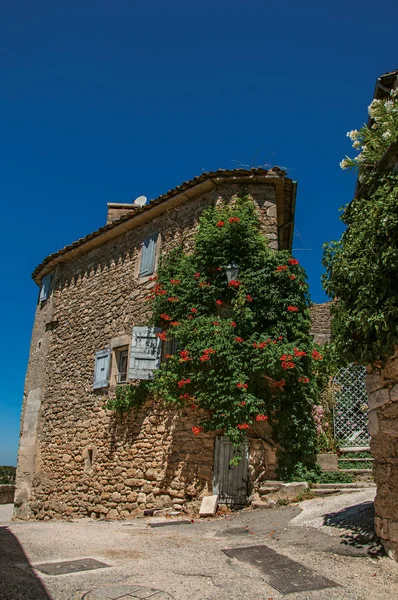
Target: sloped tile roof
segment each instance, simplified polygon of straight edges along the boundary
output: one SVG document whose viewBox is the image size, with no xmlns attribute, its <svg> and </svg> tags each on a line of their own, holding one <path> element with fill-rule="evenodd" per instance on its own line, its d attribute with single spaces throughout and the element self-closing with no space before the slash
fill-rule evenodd
<svg viewBox="0 0 398 600">
<path fill-rule="evenodd" d="M 261 168 L 227 170 L 221 169 L 214 171 L 204 172 L 200 175 L 186 181 L 156 198 L 152 200 L 146 205 L 136 208 L 133 213 L 122 216 L 118 219 L 77 240 L 71 244 L 46 257 L 36 268 L 32 273 L 32 277 L 35 281 L 43 269 L 51 262 L 56 259 L 65 255 L 93 239 L 97 238 L 122 224 L 126 222 L 134 219 L 139 215 L 150 210 L 155 206 L 162 203 L 179 194 L 183 193 L 208 180 L 247 177 L 263 176 L 285 178 L 286 172 L 282 169 L 275 166 L 268 170 Z"/>
</svg>

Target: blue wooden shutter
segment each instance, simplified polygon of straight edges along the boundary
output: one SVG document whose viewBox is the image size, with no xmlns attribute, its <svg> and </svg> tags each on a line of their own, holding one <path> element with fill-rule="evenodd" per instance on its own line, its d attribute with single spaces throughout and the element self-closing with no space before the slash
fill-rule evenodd
<svg viewBox="0 0 398 600">
<path fill-rule="evenodd" d="M 109 382 L 110 365 L 111 359 L 111 349 L 106 349 L 96 352 L 95 357 L 95 362 L 94 379 L 93 386 L 95 390 L 100 388 L 107 387 Z"/>
<path fill-rule="evenodd" d="M 154 272 L 157 234 L 153 234 L 144 240 L 143 245 L 142 243 L 141 261 L 139 273 L 140 276 L 146 276 L 150 275 Z"/>
<path fill-rule="evenodd" d="M 45 301 L 49 296 L 50 294 L 52 279 L 53 275 L 54 274 L 50 273 L 42 277 L 41 284 L 41 286 L 39 300 L 41 302 Z"/>
<path fill-rule="evenodd" d="M 161 360 L 161 341 L 156 334 L 162 332 L 161 328 L 155 327 L 134 326 L 132 334 L 132 340 L 130 352 L 129 373 L 128 371 L 129 379 L 139 379 L 143 380 L 152 379 L 154 370 L 159 368 Z"/>
</svg>

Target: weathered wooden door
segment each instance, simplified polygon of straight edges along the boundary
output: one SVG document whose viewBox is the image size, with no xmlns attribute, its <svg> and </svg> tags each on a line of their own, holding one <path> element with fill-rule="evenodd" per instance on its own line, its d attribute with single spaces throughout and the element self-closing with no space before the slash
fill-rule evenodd
<svg viewBox="0 0 398 600">
<path fill-rule="evenodd" d="M 240 462 L 237 466 L 231 466 L 230 462 L 236 453 L 233 446 L 228 437 L 224 436 L 218 436 L 215 440 L 214 475 L 213 476 L 213 493 L 219 495 L 219 502 L 237 506 L 241 506 L 246 504 L 248 492 L 248 472 L 249 450 L 249 443 L 247 439 L 243 444 L 240 450 L 242 458 Z"/>
</svg>

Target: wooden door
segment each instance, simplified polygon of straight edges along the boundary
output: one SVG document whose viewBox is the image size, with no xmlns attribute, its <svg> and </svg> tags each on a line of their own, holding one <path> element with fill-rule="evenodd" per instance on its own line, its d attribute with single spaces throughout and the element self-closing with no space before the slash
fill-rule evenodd
<svg viewBox="0 0 398 600">
<path fill-rule="evenodd" d="M 213 493 L 219 495 L 219 502 L 235 506 L 241 506 L 246 504 L 248 493 L 248 475 L 249 443 L 247 439 L 243 444 L 240 450 L 242 458 L 240 462 L 237 466 L 231 466 L 230 462 L 236 453 L 234 448 L 228 437 L 224 436 L 218 436 L 215 440 L 214 475 L 213 476 Z"/>
</svg>

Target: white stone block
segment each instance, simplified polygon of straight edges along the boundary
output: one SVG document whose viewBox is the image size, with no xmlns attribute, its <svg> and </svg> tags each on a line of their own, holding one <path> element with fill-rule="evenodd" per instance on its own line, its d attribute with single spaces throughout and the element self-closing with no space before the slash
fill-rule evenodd
<svg viewBox="0 0 398 600">
<path fill-rule="evenodd" d="M 211 496 L 206 496 L 203 498 L 199 513 L 199 516 L 212 516 L 216 513 L 218 505 L 218 495 L 213 495 Z"/>
<path fill-rule="evenodd" d="M 309 488 L 308 482 L 294 482 L 290 483 L 283 483 L 278 492 L 278 496 L 283 497 L 289 498 L 293 498 L 303 492 L 307 491 Z"/>
</svg>

